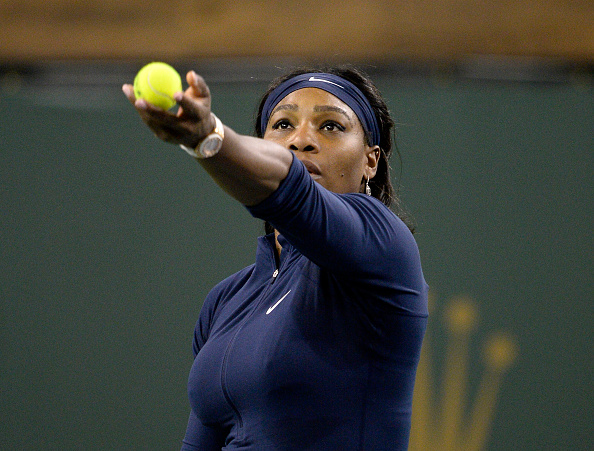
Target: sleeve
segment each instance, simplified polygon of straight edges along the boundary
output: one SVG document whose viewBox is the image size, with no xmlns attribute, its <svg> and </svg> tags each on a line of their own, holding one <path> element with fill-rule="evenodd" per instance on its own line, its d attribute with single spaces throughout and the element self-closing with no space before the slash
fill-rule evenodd
<svg viewBox="0 0 594 451">
<path fill-rule="evenodd" d="M 304 255 L 319 266 L 329 270 L 346 281 L 356 281 L 380 290 L 416 298 L 425 296 L 427 288 L 422 273 L 418 248 L 414 239 L 407 226 L 390 210 L 377 199 L 359 193 L 339 194 L 331 192 L 312 180 L 303 164 L 295 156 L 289 173 L 274 193 L 261 203 L 248 209 L 253 216 L 269 221 L 284 237 Z M 407 302 L 408 308 L 417 309 L 413 304 Z"/>
<path fill-rule="evenodd" d="M 213 323 L 217 305 L 219 300 L 219 293 L 217 289 L 219 287 L 216 287 L 210 291 L 204 301 L 197 321 L 195 326 L 194 335 L 192 346 L 194 358 L 195 358 L 202 347 L 207 341 L 212 323 Z"/>
<path fill-rule="evenodd" d="M 182 443 L 181 451 L 220 451 L 224 445 L 224 434 L 222 434 L 214 428 L 206 426 L 200 422 L 193 412 L 190 412 L 186 433 Z"/>
</svg>

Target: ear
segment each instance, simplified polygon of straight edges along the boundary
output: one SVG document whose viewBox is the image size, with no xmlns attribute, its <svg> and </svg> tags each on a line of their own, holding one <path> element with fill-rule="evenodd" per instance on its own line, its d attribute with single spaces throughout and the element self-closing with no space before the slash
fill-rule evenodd
<svg viewBox="0 0 594 451">
<path fill-rule="evenodd" d="M 376 145 L 371 147 L 366 147 L 365 156 L 365 165 L 364 174 L 365 178 L 370 179 L 374 178 L 377 170 L 381 154 L 380 147 Z"/>
</svg>

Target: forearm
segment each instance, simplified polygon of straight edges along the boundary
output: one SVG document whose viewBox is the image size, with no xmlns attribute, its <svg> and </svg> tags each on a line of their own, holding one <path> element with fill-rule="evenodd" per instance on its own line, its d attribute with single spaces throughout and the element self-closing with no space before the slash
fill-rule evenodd
<svg viewBox="0 0 594 451">
<path fill-rule="evenodd" d="M 197 160 L 221 188 L 244 205 L 249 206 L 258 204 L 276 190 L 280 183 L 287 175 L 293 159 L 292 153 L 278 144 L 258 138 L 238 134 L 228 127 L 225 127 L 225 135 L 222 147 L 217 154 L 209 158 Z M 202 78 L 191 70 L 186 77 L 189 87 L 185 91 L 173 95 L 180 108 L 176 113 L 157 108 L 144 101 L 135 98 L 133 86 L 128 84 L 123 86 L 124 93 L 135 107 L 143 120 L 158 138 L 173 144 L 181 144 L 193 148 L 212 131 L 214 119 L 211 114 L 210 105 L 210 90 Z"/>
<path fill-rule="evenodd" d="M 225 127 L 225 136 L 222 147 L 218 154 L 210 158 L 198 160 L 201 165 L 224 191 L 243 204 L 249 206 L 256 205 L 265 199 L 278 188 L 281 181 L 286 177 L 292 162 L 293 156 L 291 152 L 275 143 L 258 138 L 238 134 L 228 127 Z"/>
</svg>

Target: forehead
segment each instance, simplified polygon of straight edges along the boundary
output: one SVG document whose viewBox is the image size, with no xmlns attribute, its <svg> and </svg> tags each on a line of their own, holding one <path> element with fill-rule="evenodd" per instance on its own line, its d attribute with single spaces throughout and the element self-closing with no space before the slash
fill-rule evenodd
<svg viewBox="0 0 594 451">
<path fill-rule="evenodd" d="M 313 109 L 317 106 L 333 106 L 342 109 L 350 118 L 356 118 L 356 116 L 352 109 L 344 102 L 334 95 L 322 89 L 308 87 L 310 88 L 303 88 L 292 92 L 279 101 L 279 102 L 274 109 L 273 114 L 280 105 L 294 105 L 300 108 L 309 108 Z"/>
</svg>

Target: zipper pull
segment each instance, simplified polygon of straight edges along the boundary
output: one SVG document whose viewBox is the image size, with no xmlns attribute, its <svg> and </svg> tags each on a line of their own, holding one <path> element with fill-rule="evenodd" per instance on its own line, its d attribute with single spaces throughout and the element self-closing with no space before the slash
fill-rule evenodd
<svg viewBox="0 0 594 451">
<path fill-rule="evenodd" d="M 279 270 L 277 269 L 273 272 L 272 277 L 272 282 L 270 283 L 274 283 L 275 280 L 279 273 Z"/>
</svg>

